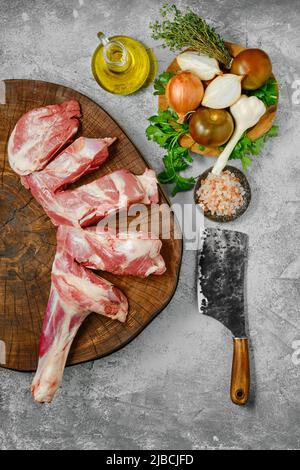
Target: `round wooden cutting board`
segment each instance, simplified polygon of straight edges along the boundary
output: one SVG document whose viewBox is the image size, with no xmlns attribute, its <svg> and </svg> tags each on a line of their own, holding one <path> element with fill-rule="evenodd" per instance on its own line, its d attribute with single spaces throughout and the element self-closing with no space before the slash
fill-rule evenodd
<svg viewBox="0 0 300 470">
<path fill-rule="evenodd" d="M 110 157 L 102 168 L 81 180 L 85 183 L 116 169 L 126 168 L 136 174 L 141 174 L 148 165 L 128 138 L 120 128 L 100 106 L 85 96 L 67 87 L 40 81 L 24 80 L 8 80 L 0 83 L 0 278 L 0 362 L 6 362 L 0 366 L 23 371 L 31 371 L 36 369 L 38 356 L 40 333 L 50 288 L 50 277 L 52 264 L 56 249 L 56 230 L 41 207 L 31 196 L 30 192 L 21 185 L 19 177 L 10 168 L 7 157 L 7 144 L 9 136 L 15 124 L 22 114 L 33 108 L 74 99 L 79 100 L 82 111 L 82 125 L 79 134 L 88 137 L 116 136 L 118 140 L 110 150 Z M 94 314 L 90 315 L 81 328 L 72 347 L 68 361 L 69 365 L 95 359 L 115 351 L 126 344 L 141 332 L 145 326 L 170 302 L 177 285 L 182 253 L 182 240 L 163 240 L 162 254 L 166 262 L 167 270 L 163 276 L 151 276 L 145 279 L 101 273 L 101 275 L 112 282 L 125 293 L 129 301 L 129 316 L 125 324 Z M 168 203 L 166 196 L 160 188 L 160 203 Z M 172 217 L 172 224 L 176 223 Z"/>
</svg>

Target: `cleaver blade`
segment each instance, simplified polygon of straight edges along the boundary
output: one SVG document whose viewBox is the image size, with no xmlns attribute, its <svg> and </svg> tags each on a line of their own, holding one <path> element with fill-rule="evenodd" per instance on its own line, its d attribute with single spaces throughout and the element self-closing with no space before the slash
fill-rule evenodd
<svg viewBox="0 0 300 470">
<path fill-rule="evenodd" d="M 235 404 L 244 405 L 248 400 L 250 380 L 249 358 L 245 316 L 244 298 L 245 269 L 247 260 L 248 242 L 248 237 L 245 233 L 220 229 L 206 228 L 203 233 L 200 242 L 198 253 L 198 277 L 197 281 L 198 299 L 198 307 L 200 312 L 217 320 L 230 330 L 234 338 L 234 352 L 232 374 L 231 399 Z"/>
</svg>

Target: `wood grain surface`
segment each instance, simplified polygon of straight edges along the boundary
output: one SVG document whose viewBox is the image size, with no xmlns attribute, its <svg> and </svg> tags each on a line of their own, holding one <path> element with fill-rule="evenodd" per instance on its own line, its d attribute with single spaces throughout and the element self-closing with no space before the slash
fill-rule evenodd
<svg viewBox="0 0 300 470">
<path fill-rule="evenodd" d="M 40 206 L 31 196 L 30 192 L 21 185 L 19 178 L 9 167 L 7 156 L 7 141 L 15 124 L 22 114 L 33 108 L 45 105 L 59 103 L 73 98 L 80 102 L 82 110 L 82 124 L 79 134 L 88 137 L 116 136 L 118 139 L 111 149 L 109 159 L 102 168 L 80 181 L 85 183 L 116 169 L 126 168 L 136 174 L 141 174 L 148 165 L 128 138 L 120 128 L 100 106 L 85 96 L 67 87 L 40 81 L 24 80 L 9 80 L 1 82 L 0 111 L 0 291 L 0 344 L 6 348 L 6 362 L 3 367 L 24 371 L 36 370 L 41 328 L 49 293 L 51 268 L 56 248 L 56 230 Z M 95 314 L 90 315 L 80 330 L 70 352 L 68 364 L 74 364 L 101 357 L 115 351 L 129 342 L 167 305 L 176 289 L 182 254 L 182 240 L 173 238 L 163 241 L 162 254 L 166 262 L 167 270 L 163 276 L 151 276 L 146 279 L 116 276 L 106 273 L 100 275 L 112 282 L 125 293 L 129 301 L 129 314 L 127 322 L 123 324 Z M 167 198 L 160 188 L 160 203 L 168 203 Z M 172 224 L 176 223 L 172 216 Z"/>
<path fill-rule="evenodd" d="M 248 137 L 252 140 L 254 140 L 260 137 L 266 133 L 272 126 L 275 119 L 277 110 L 277 106 L 272 106 L 268 107 L 266 112 L 257 124 L 247 132 Z M 215 157 L 219 156 L 221 152 L 215 147 L 207 147 L 203 150 L 199 150 L 199 145 L 195 143 L 191 136 L 188 134 L 181 137 L 180 142 L 181 146 L 189 148 L 195 153 L 202 155 L 208 156 Z M 243 50 L 246 48 L 240 45 L 227 42 L 226 44 L 230 52 L 232 57 L 235 57 Z M 159 109 L 166 109 L 168 106 L 167 100 L 165 95 L 160 95 L 158 99 L 158 105 Z M 180 71 L 180 68 L 175 57 L 167 69 L 167 71 L 172 72 L 176 72 Z M 278 90 L 279 93 L 279 87 Z"/>
</svg>

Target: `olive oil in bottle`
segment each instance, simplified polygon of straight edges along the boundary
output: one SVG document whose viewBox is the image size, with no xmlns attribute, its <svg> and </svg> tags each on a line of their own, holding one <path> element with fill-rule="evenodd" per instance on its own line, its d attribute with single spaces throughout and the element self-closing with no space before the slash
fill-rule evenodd
<svg viewBox="0 0 300 470">
<path fill-rule="evenodd" d="M 96 50 L 92 59 L 92 69 L 94 77 L 100 86 L 110 93 L 126 95 L 135 92 L 145 84 L 149 76 L 153 74 L 150 68 L 156 67 L 156 61 L 153 54 L 149 53 L 141 43 L 132 38 L 125 36 L 115 36 L 111 38 L 107 38 L 103 33 L 97 33 L 101 43 Z"/>
</svg>

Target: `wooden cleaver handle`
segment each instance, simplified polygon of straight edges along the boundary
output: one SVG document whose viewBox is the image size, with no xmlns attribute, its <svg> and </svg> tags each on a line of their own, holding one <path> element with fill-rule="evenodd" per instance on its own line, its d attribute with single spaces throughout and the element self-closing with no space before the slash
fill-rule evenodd
<svg viewBox="0 0 300 470">
<path fill-rule="evenodd" d="M 250 369 L 249 358 L 248 339 L 246 338 L 241 339 L 237 338 L 233 338 L 234 347 L 232 369 L 231 387 L 231 391 L 230 393 L 232 402 L 238 405 L 245 405 L 248 401 L 249 397 L 250 385 Z"/>
</svg>

